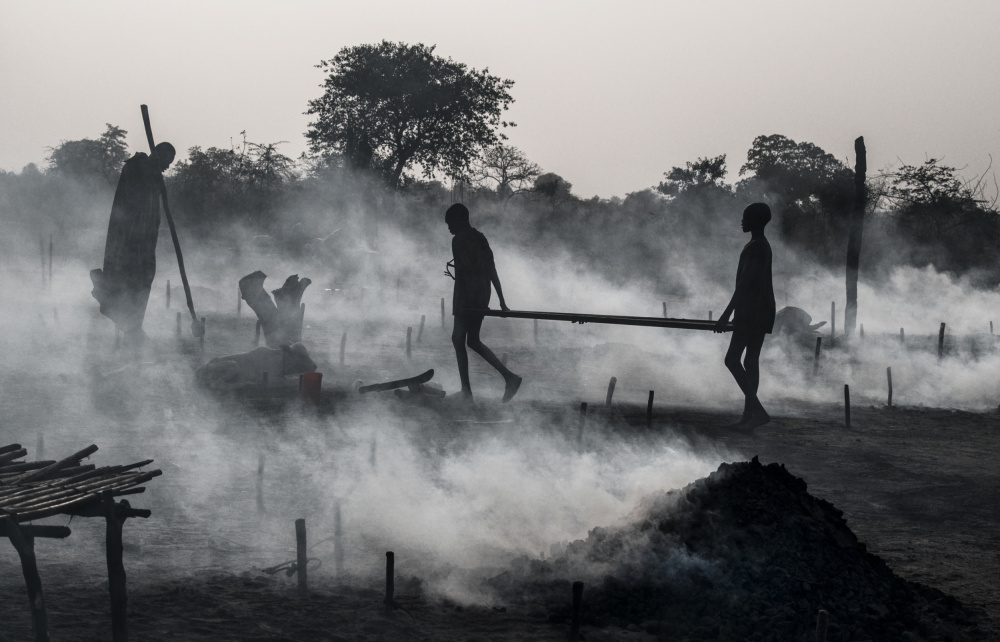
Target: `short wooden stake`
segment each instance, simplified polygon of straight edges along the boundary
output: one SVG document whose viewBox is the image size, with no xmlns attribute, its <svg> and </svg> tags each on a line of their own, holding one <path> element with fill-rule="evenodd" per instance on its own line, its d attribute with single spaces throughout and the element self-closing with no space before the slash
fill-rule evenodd
<svg viewBox="0 0 1000 642">
<path fill-rule="evenodd" d="M 816 340 L 814 358 L 814 367 L 813 374 L 815 377 L 818 373 L 821 351 L 822 337 L 818 336 L 817 335 Z"/>
<path fill-rule="evenodd" d="M 242 294 L 237 289 L 237 317 L 239 318 L 241 317 L 242 301 Z"/>
<path fill-rule="evenodd" d="M 939 329 L 938 346 L 938 356 L 939 360 L 943 358 L 944 352 L 944 338 L 945 334 L 946 324 L 942 322 Z"/>
<path fill-rule="evenodd" d="M 304 518 L 300 518 L 295 521 L 296 542 L 297 552 L 296 565 L 298 584 L 298 593 L 301 598 L 307 596 L 307 567 L 308 563 L 307 552 L 306 524 Z"/>
<path fill-rule="evenodd" d="M 335 573 L 339 574 L 343 572 L 344 554 L 342 540 L 342 527 L 341 504 L 338 499 L 334 505 L 334 551 Z"/>
<path fill-rule="evenodd" d="M 171 303 L 171 293 L 170 282 L 168 279 L 166 285 L 165 301 L 165 305 L 166 309 L 170 309 Z"/>
<path fill-rule="evenodd" d="M 263 496 L 264 475 L 265 467 L 265 458 L 264 454 L 260 454 L 259 456 L 256 481 L 256 504 L 258 512 L 264 512 L 265 508 Z M 264 375 L 266 378 L 266 371 Z"/>
<path fill-rule="evenodd" d="M 904 327 L 903 329 L 901 326 L 899 336 L 900 334 L 900 343 L 901 345 L 905 345 L 905 338 Z"/>
<path fill-rule="evenodd" d="M 27 589 L 35 642 L 49 642 L 50 638 L 47 630 L 47 615 L 40 577 L 34 550 L 34 536 L 19 526 L 12 518 L 3 516 L 0 520 L 6 520 L 5 532 L 19 555 Z"/>
<path fill-rule="evenodd" d="M 405 350 L 407 359 L 411 359 L 411 343 L 412 327 L 407 327 L 406 338 L 406 346 Z"/>
<path fill-rule="evenodd" d="M 646 416 L 646 422 L 647 428 L 652 427 L 652 416 L 654 396 L 654 391 L 650 389 L 648 396 Z"/>
<path fill-rule="evenodd" d="M 39 433 L 36 440 L 36 461 L 44 461 L 44 433 Z"/>
<path fill-rule="evenodd" d="M 106 510 L 106 552 L 111 604 L 112 626 L 112 641 L 117 642 L 128 642 L 126 575 L 123 560 L 123 553 L 122 530 L 126 518 L 119 511 L 119 506 L 114 500 L 113 495 L 107 494 L 104 499 Z"/>
<path fill-rule="evenodd" d="M 578 444 L 582 445 L 587 414 L 588 406 L 587 402 L 581 402 L 580 409 L 579 419 L 578 436 Z"/>
<path fill-rule="evenodd" d="M 992 321 L 989 322 L 990 330 L 990 334 L 992 335 L 994 334 L 993 323 Z"/>
<path fill-rule="evenodd" d="M 420 324 L 418 330 L 416 342 L 420 344 L 422 340 L 422 336 L 424 331 L 425 321 L 425 315 L 421 315 Z"/>
<path fill-rule="evenodd" d="M 345 331 L 342 335 L 340 345 L 339 363 L 342 367 L 345 362 L 345 351 L 347 339 L 347 332 Z"/>
<path fill-rule="evenodd" d="M 832 340 L 835 336 L 836 322 L 836 311 L 835 302 L 831 302 L 831 332 L 830 336 Z"/>
<path fill-rule="evenodd" d="M 52 233 L 50 234 L 49 243 L 48 271 L 49 284 L 51 289 L 53 277 L 53 254 L 54 250 Z"/>
<path fill-rule="evenodd" d="M 815 642 L 826 642 L 827 638 L 828 620 L 828 611 L 820 609 L 818 613 L 815 635 Z"/>
<path fill-rule="evenodd" d="M 261 323 L 259 318 L 256 323 L 255 329 L 254 346 L 258 347 L 260 342 L 261 328 Z"/>
<path fill-rule="evenodd" d="M 394 588 L 394 553 L 390 551 L 386 553 L 385 591 L 385 595 L 384 602 L 386 610 L 392 610 L 393 606 Z"/>
<path fill-rule="evenodd" d="M 844 388 L 845 419 L 845 425 L 847 429 L 851 429 L 851 417 L 850 394 L 849 385 L 845 383 Z"/>
<path fill-rule="evenodd" d="M 662 312 L 663 318 L 668 318 L 667 315 L 667 309 L 666 302 L 662 302 Z"/>
<path fill-rule="evenodd" d="M 708 313 L 708 320 L 711 321 L 713 320 L 713 312 L 710 310 Z"/>
<path fill-rule="evenodd" d="M 445 321 L 445 300 L 443 297 L 440 299 L 441 319 L 441 326 L 444 330 L 446 326 Z"/>
<path fill-rule="evenodd" d="M 888 407 L 892 408 L 893 387 L 892 382 L 892 375 L 891 366 L 886 368 L 888 387 Z"/>
<path fill-rule="evenodd" d="M 614 392 L 617 381 L 616 377 L 611 377 L 609 383 L 606 398 L 605 407 L 610 408 L 612 403 L 613 397 Z"/>
<path fill-rule="evenodd" d="M 40 246 L 41 270 L 41 274 L 43 287 L 45 287 L 47 282 L 46 279 L 45 262 L 45 256 L 44 237 L 40 235 L 39 240 Z"/>
<path fill-rule="evenodd" d="M 570 642 L 578 642 L 581 640 L 580 631 L 580 613 L 582 604 L 583 582 L 577 581 L 572 584 L 572 601 L 570 634 L 569 638 Z"/>
<path fill-rule="evenodd" d="M 181 324 L 182 316 L 181 312 L 179 310 L 176 315 L 176 320 L 175 333 L 178 338 L 182 336 Z"/>
<path fill-rule="evenodd" d="M 201 332 L 199 336 L 199 348 L 202 349 L 204 348 L 204 340 L 206 324 L 206 317 L 200 317 L 201 328 Z"/>
</svg>

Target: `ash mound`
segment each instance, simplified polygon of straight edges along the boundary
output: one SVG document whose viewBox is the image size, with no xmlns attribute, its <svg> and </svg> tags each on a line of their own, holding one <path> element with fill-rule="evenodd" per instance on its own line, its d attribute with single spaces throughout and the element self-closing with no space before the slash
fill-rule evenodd
<svg viewBox="0 0 1000 642">
<path fill-rule="evenodd" d="M 639 511 L 639 519 L 627 527 L 593 529 L 586 539 L 570 543 L 564 552 L 546 561 L 518 558 L 510 570 L 489 581 L 502 598 L 513 603 L 546 605 L 554 622 L 568 618 L 572 581 L 585 581 L 582 622 L 594 626 L 614 625 L 635 630 L 636 626 L 665 640 L 813 640 L 819 608 L 829 611 L 828 640 L 979 640 L 975 623 L 953 597 L 897 577 L 881 558 L 868 552 L 845 522 L 842 511 L 808 493 L 806 483 L 777 464 L 762 465 L 756 457 L 752 461 L 722 465 L 715 473 L 682 489 L 652 498 Z"/>
</svg>

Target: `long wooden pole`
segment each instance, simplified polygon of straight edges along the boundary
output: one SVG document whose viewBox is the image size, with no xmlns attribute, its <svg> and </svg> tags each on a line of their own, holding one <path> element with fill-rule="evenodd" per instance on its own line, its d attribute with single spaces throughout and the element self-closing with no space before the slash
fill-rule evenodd
<svg viewBox="0 0 1000 642">
<path fill-rule="evenodd" d="M 158 176 L 162 201 L 177 259 L 188 308 L 192 318 L 192 331 L 195 337 L 204 336 L 204 327 L 196 313 L 184 264 L 183 257 L 173 218 L 170 212 L 165 184 L 162 177 L 161 168 L 156 152 L 147 105 L 141 105 L 141 109 L 146 135 L 150 150 L 150 154 Z"/>
<path fill-rule="evenodd" d="M 510 310 L 506 311 L 496 310 L 466 310 L 470 313 L 481 314 L 485 316 L 542 320 L 565 321 L 576 323 L 594 323 L 699 330 L 713 331 L 716 327 L 716 323 L 708 320 L 692 319 L 667 319 L 656 317 L 609 315 Z M 725 331 L 732 331 L 732 323 L 724 325 Z"/>
</svg>

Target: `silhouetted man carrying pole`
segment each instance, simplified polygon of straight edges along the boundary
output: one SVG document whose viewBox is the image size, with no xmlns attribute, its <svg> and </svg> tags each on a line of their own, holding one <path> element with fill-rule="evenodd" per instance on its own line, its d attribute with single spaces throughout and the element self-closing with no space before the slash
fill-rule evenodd
<svg viewBox="0 0 1000 642">
<path fill-rule="evenodd" d="M 522 381 L 521 377 L 511 372 L 480 339 L 480 331 L 485 316 L 468 310 L 488 310 L 491 293 L 491 284 L 496 289 L 501 310 L 508 311 L 495 265 L 492 251 L 485 236 L 470 225 L 468 208 L 457 202 L 446 211 L 445 219 L 449 230 L 454 236 L 452 242 L 453 258 L 454 276 L 447 269 L 445 274 L 454 278 L 453 305 L 454 325 L 452 340 L 456 353 L 462 388 L 461 395 L 471 400 L 472 394 L 466 345 L 478 353 L 505 378 L 505 389 L 502 402 L 508 402 L 516 393 Z"/>
<path fill-rule="evenodd" d="M 162 171 L 167 169 L 175 158 L 175 149 L 170 143 L 162 142 L 156 145 L 156 160 L 141 151 L 125 162 L 115 193 L 107 236 L 103 268 L 92 270 L 93 296 L 99 301 L 101 313 L 114 321 L 117 327 L 125 333 L 126 342 L 134 344 L 141 340 L 143 320 L 156 267 L 155 253 L 160 223 L 160 208 Z"/>
<path fill-rule="evenodd" d="M 772 332 L 775 316 L 775 301 L 772 282 L 772 254 L 770 246 L 764 235 L 764 228 L 771 219 L 770 207 L 762 203 L 753 203 L 744 210 L 742 222 L 742 231 L 751 233 L 751 239 L 742 250 L 739 261 L 734 295 L 715 326 L 715 333 L 724 332 L 731 315 L 733 315 L 733 333 L 725 362 L 746 397 L 742 418 L 739 422 L 728 427 L 748 430 L 768 423 L 770 418 L 757 397 L 759 382 L 759 358 L 765 335 Z M 745 350 L 745 356 L 741 365 L 740 359 Z"/>
</svg>

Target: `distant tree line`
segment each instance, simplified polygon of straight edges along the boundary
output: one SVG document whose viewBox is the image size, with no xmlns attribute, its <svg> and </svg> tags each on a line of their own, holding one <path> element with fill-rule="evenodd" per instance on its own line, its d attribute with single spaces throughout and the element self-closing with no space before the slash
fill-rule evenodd
<svg viewBox="0 0 1000 642">
<path fill-rule="evenodd" d="M 322 95 L 307 104 L 309 153 L 295 160 L 279 152 L 280 143 L 252 143 L 245 134 L 228 148 L 192 146 L 166 175 L 178 224 L 210 233 L 239 225 L 259 233 L 277 234 L 299 222 L 318 236 L 329 230 L 326 217 L 343 211 L 378 211 L 378 218 L 420 233 L 439 233 L 441 212 L 453 200 L 465 200 L 487 224 L 506 226 L 539 252 L 568 250 L 617 278 L 657 278 L 664 272 L 664 247 L 670 240 L 723 234 L 719 227 L 735 228 L 741 208 L 753 201 L 769 202 L 774 213 L 773 235 L 802 255 L 828 267 L 843 265 L 849 215 L 854 201 L 853 172 L 846 163 L 813 144 L 775 134 L 757 136 L 732 183 L 725 155 L 699 158 L 666 171 L 660 184 L 622 197 L 579 199 L 569 181 L 531 161 L 521 150 L 507 143 L 503 130 L 515 125 L 502 117 L 512 102 L 512 82 L 437 55 L 431 46 L 384 42 L 345 48 L 318 66 L 326 72 Z M 966 182 L 955 169 L 932 157 L 918 165 L 905 164 L 869 178 L 867 216 L 873 223 L 862 268 L 930 264 L 992 284 L 1000 283 L 1000 217 L 985 176 Z M 74 201 L 109 198 L 126 157 L 125 130 L 110 123 L 98 138 L 62 142 L 50 150 L 47 168 L 0 173 L 0 208 L 47 217 L 64 227 L 73 216 Z"/>
</svg>

